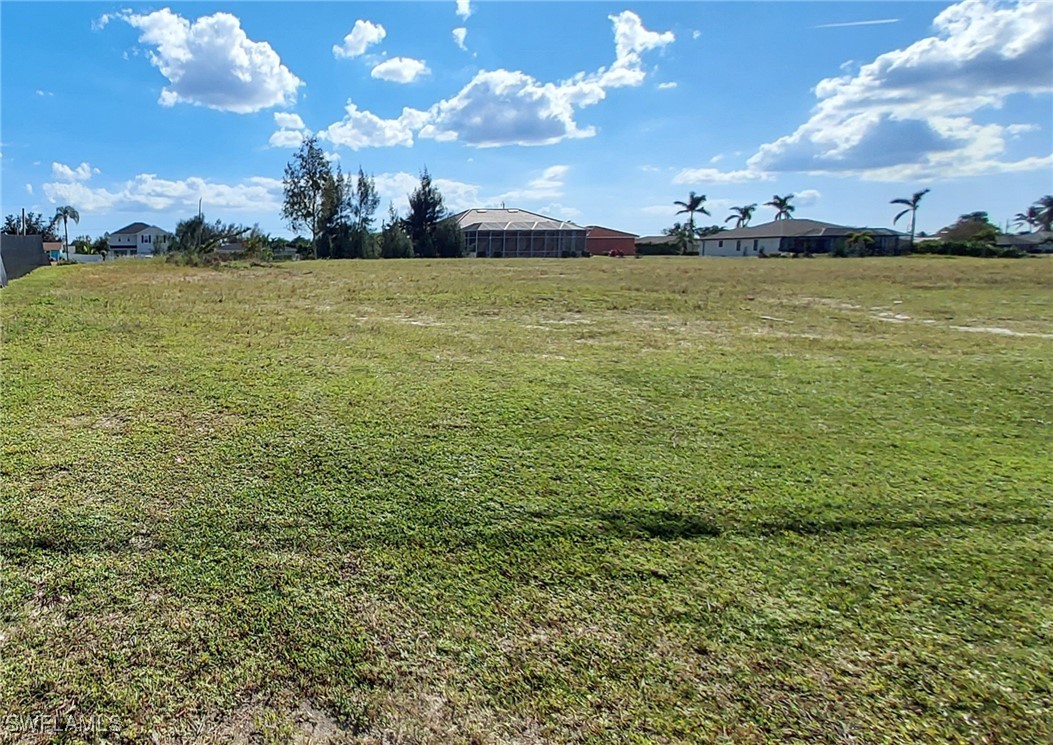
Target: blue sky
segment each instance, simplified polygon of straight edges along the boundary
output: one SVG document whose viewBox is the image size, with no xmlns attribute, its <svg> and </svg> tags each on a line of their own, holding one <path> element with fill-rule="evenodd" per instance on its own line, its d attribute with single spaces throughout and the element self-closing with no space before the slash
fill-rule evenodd
<svg viewBox="0 0 1053 745">
<path fill-rule="evenodd" d="M 453 209 L 504 204 L 649 235 L 677 220 L 672 202 L 694 191 L 707 196 L 713 223 L 722 223 L 733 205 L 760 203 L 753 224 L 771 219 L 771 195 L 795 193 L 796 216 L 860 226 L 889 226 L 897 210 L 888 201 L 930 187 L 918 214 L 919 230 L 934 231 L 966 212 L 985 210 L 1000 224 L 1053 188 L 1053 3 L 967 0 L 958 3 L 884 2 L 572 3 L 443 1 L 420 3 L 197 3 L 143 4 L 4 2 L 0 7 L 0 141 L 3 214 L 24 208 L 48 214 L 69 203 L 82 214 L 76 233 L 102 234 L 139 219 L 169 229 L 203 202 L 206 215 L 289 235 L 280 217 L 282 169 L 305 133 L 314 133 L 343 170 L 372 172 L 384 198 L 402 209 L 422 167 L 428 167 Z"/>
</svg>

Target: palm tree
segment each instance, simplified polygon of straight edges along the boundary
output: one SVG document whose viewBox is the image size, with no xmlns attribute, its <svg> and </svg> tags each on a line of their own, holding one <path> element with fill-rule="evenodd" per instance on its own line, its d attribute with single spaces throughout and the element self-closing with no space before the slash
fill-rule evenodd
<svg viewBox="0 0 1053 745">
<path fill-rule="evenodd" d="M 755 203 L 739 207 L 730 207 L 733 214 L 726 218 L 725 222 L 736 220 L 736 228 L 746 227 L 751 219 L 752 215 L 758 205 Z"/>
<path fill-rule="evenodd" d="M 1041 210 L 1037 204 L 1028 207 L 1026 212 L 1017 213 L 1014 218 L 1014 225 L 1019 226 L 1026 225 L 1032 231 L 1041 225 L 1040 214 L 1041 216 Z"/>
<path fill-rule="evenodd" d="M 673 238 L 673 244 L 677 247 L 679 254 L 684 255 L 689 251 L 698 237 L 698 230 L 690 226 L 677 222 L 670 228 L 664 229 L 663 233 Z"/>
<path fill-rule="evenodd" d="M 1038 217 L 1039 225 L 1043 231 L 1048 231 L 1053 230 L 1053 195 L 1046 195 L 1039 199 L 1035 205 L 1039 209 Z"/>
<path fill-rule="evenodd" d="M 687 201 L 674 201 L 674 205 L 682 207 L 676 214 L 689 213 L 689 221 L 688 226 L 690 234 L 694 235 L 694 214 L 699 213 L 710 215 L 703 205 L 706 200 L 706 195 L 697 195 L 691 190 Z"/>
<path fill-rule="evenodd" d="M 774 194 L 772 200 L 764 205 L 772 207 L 776 210 L 775 220 L 786 219 L 792 219 L 792 213 L 796 208 L 789 203 L 795 195 L 789 194 L 782 197 Z"/>
<path fill-rule="evenodd" d="M 916 221 L 916 211 L 922 198 L 931 190 L 927 188 L 919 192 L 914 193 L 910 199 L 903 199 L 903 198 L 891 200 L 890 204 L 897 204 L 906 205 L 906 208 L 896 215 L 893 221 L 893 225 L 902 217 L 909 212 L 911 216 L 910 241 L 910 249 L 912 252 L 914 248 L 914 244 Z"/>
<path fill-rule="evenodd" d="M 77 210 L 71 206 L 66 205 L 57 208 L 55 215 L 52 220 L 52 225 L 57 224 L 61 219 L 64 229 L 65 247 L 66 259 L 69 260 L 68 224 L 68 220 L 72 219 L 75 223 L 79 224 L 79 214 Z"/>
<path fill-rule="evenodd" d="M 866 231 L 857 231 L 848 235 L 845 242 L 846 248 L 851 251 L 860 256 L 865 256 L 870 255 L 874 240 L 872 234 Z"/>
</svg>

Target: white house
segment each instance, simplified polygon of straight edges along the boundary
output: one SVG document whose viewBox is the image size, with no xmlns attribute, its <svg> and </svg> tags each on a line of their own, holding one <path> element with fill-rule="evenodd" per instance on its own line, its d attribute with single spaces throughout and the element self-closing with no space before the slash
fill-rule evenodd
<svg viewBox="0 0 1053 745">
<path fill-rule="evenodd" d="M 167 251 L 175 235 L 156 226 L 152 226 L 141 222 L 135 222 L 117 231 L 107 234 L 110 255 L 114 257 L 133 256 L 147 256 Z"/>
<path fill-rule="evenodd" d="M 724 231 L 707 236 L 699 241 L 699 255 L 704 256 L 730 257 L 759 256 L 762 252 L 768 256 L 783 253 L 830 253 L 844 244 L 848 236 L 856 232 L 868 232 L 873 240 L 872 251 L 880 255 L 895 255 L 905 248 L 902 234 L 888 228 L 861 228 L 844 226 L 807 219 L 784 219 L 760 225 Z"/>
</svg>

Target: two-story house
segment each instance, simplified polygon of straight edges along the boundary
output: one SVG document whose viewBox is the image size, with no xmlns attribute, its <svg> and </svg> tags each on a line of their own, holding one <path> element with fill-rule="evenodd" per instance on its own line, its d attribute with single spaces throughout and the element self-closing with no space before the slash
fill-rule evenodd
<svg viewBox="0 0 1053 745">
<path fill-rule="evenodd" d="M 158 227 L 139 222 L 135 222 L 117 231 L 107 234 L 110 254 L 112 257 L 139 256 L 145 256 L 166 252 L 174 239 L 175 235 Z"/>
</svg>

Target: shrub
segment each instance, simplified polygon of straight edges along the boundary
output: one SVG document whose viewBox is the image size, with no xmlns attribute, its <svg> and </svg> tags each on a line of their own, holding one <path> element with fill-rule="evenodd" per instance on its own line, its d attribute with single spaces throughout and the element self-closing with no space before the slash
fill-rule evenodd
<svg viewBox="0 0 1053 745">
<path fill-rule="evenodd" d="M 924 241 L 915 245 L 913 253 L 924 254 L 962 256 L 989 258 L 1023 258 L 1027 256 L 1026 251 L 1016 247 L 999 247 L 986 242 L 968 241 Z"/>
</svg>

